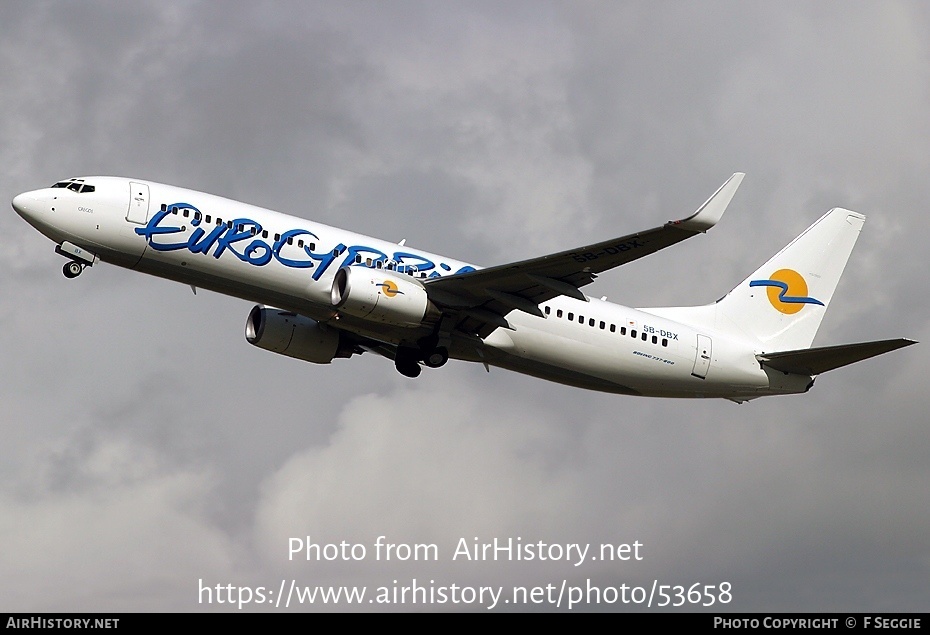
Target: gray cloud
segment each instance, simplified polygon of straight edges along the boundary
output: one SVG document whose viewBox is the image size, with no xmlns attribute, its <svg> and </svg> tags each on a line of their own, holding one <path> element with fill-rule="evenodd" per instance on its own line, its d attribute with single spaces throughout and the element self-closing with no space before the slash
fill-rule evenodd
<svg viewBox="0 0 930 635">
<path fill-rule="evenodd" d="M 736 611 L 925 611 L 930 554 L 927 538 L 927 358 L 922 345 L 820 377 L 811 393 L 744 404 L 635 399 L 581 391 L 459 362 L 410 382 L 371 354 L 318 368 L 251 348 L 241 340 L 249 304 L 103 265 L 65 281 L 52 245 L 10 212 L 1 216 L 0 420 L 4 425 L 0 495 L 0 608 L 13 611 L 199 610 L 196 582 L 266 585 L 291 576 L 304 584 L 384 584 L 400 574 L 476 584 L 541 584 L 561 578 L 607 584 L 730 580 Z M 709 234 L 601 277 L 589 293 L 636 306 L 712 302 L 833 205 L 862 210 L 869 218 L 817 344 L 930 334 L 922 225 L 930 189 L 928 13 L 921 3 L 512 3 L 468 3 L 447 8 L 421 3 L 80 4 L 9 4 L 0 11 L 0 157 L 5 198 L 73 174 L 124 174 L 190 186 L 484 264 L 517 259 L 659 224 L 692 211 L 734 170 L 749 174 L 723 222 Z M 508 563 L 311 563 L 287 561 L 288 538 L 309 536 L 325 541 L 435 542 L 447 555 L 458 538 L 518 536 L 556 542 L 644 542 L 646 559 L 639 563 Z"/>
</svg>

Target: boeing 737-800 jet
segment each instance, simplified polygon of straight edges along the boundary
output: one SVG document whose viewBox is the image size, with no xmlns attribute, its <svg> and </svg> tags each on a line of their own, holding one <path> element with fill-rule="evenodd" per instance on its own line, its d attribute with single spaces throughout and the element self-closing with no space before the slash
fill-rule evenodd
<svg viewBox="0 0 930 635">
<path fill-rule="evenodd" d="M 758 396 L 807 392 L 817 374 L 915 343 L 905 338 L 809 349 L 865 220 L 861 213 L 833 208 L 719 301 L 708 306 L 635 309 L 588 297 L 581 290 L 601 273 L 707 231 L 718 222 L 745 175 L 737 172 L 692 215 L 652 229 L 537 258 L 485 268 L 427 252 L 201 192 L 135 179 L 108 177 L 73 178 L 14 197 L 12 205 L 23 218 L 57 244 L 56 251 L 67 258 L 63 272 L 69 278 L 102 261 L 259 303 L 249 313 L 244 334 L 249 343 L 276 353 L 319 364 L 369 351 L 393 360 L 399 373 L 416 378 L 424 366 L 436 369 L 452 358 L 500 367 L 572 386 L 620 394 L 668 397 L 723 397 L 740 403 Z"/>
</svg>

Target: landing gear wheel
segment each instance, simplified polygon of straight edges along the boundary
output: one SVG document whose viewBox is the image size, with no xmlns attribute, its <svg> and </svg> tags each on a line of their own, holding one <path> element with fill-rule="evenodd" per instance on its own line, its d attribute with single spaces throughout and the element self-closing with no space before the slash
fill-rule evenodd
<svg viewBox="0 0 930 635">
<path fill-rule="evenodd" d="M 418 362 L 418 351 L 415 349 L 402 347 L 397 349 L 395 356 L 395 366 L 398 372 L 407 377 L 414 378 L 418 377 L 421 373 L 422 369 Z"/>
<path fill-rule="evenodd" d="M 436 347 L 426 355 L 424 362 L 429 368 L 438 368 L 444 365 L 448 361 L 449 357 L 448 350 L 444 347 Z"/>
<path fill-rule="evenodd" d="M 63 267 L 63 272 L 64 276 L 70 279 L 76 278 L 83 270 L 83 265 L 75 261 L 68 261 Z"/>
<path fill-rule="evenodd" d="M 407 377 L 414 378 L 418 377 L 422 370 L 419 364 L 415 362 L 410 362 L 406 363 L 398 364 L 395 365 L 398 372 Z"/>
</svg>

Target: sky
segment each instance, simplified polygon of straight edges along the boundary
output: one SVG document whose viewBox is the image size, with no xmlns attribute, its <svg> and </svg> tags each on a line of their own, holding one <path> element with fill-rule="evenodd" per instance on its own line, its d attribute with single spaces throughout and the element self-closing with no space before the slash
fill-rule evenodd
<svg viewBox="0 0 930 635">
<path fill-rule="evenodd" d="M 335 605 L 278 601 L 281 588 L 365 587 L 365 602 L 334 606 L 342 611 L 680 610 L 618 600 L 620 589 L 652 589 L 711 585 L 712 611 L 928 612 L 930 580 L 930 361 L 925 343 L 822 375 L 810 393 L 748 402 L 635 398 L 585 391 L 455 360 L 412 381 L 374 354 L 317 366 L 250 347 L 242 335 L 250 303 L 103 264 L 67 281 L 53 245 L 9 209 L 0 216 L 0 611 L 317 611 Z M 863 212 L 867 221 L 814 345 L 903 337 L 930 341 L 930 293 L 925 228 L 930 186 L 930 10 L 923 2 L 579 2 L 87 2 L 0 3 L 0 199 L 79 175 L 131 176 L 210 192 L 487 266 L 528 258 L 646 229 L 691 213 L 734 171 L 748 174 L 721 223 L 707 234 L 602 275 L 585 292 L 631 306 L 703 305 L 720 297 L 832 206 Z M 546 546 L 546 560 L 468 560 L 457 548 L 495 541 Z M 459 589 L 458 601 L 382 604 L 369 599 L 415 582 L 427 588 Z M 512 588 L 602 589 L 601 602 L 513 601 Z M 604 560 L 600 545 L 635 545 L 641 560 Z M 504 589 L 497 603 L 467 594 L 483 587 Z M 403 546 L 436 545 L 404 561 Z M 303 545 L 316 545 L 332 559 L 308 557 Z M 582 563 L 567 545 L 591 546 Z"/>
</svg>

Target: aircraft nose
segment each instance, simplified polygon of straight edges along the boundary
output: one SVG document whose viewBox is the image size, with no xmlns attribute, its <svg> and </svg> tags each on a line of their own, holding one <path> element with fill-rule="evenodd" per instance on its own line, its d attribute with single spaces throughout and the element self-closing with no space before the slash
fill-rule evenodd
<svg viewBox="0 0 930 635">
<path fill-rule="evenodd" d="M 32 216 L 35 212 L 35 206 L 37 202 L 34 196 L 32 196 L 31 192 L 27 192 L 15 196 L 12 201 L 12 205 L 15 211 L 21 216 L 25 218 Z"/>
</svg>

